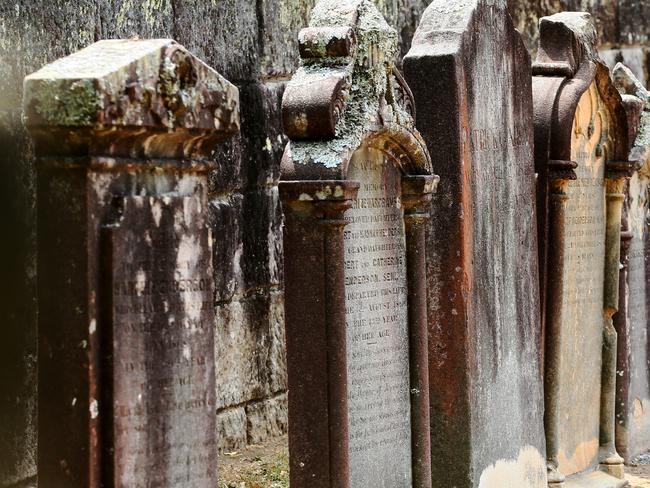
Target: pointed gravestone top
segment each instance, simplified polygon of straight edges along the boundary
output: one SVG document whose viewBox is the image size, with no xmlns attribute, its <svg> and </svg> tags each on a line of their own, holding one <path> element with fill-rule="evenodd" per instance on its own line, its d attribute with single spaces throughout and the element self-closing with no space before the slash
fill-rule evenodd
<svg viewBox="0 0 650 488">
<path fill-rule="evenodd" d="M 238 89 L 175 41 L 168 39 L 147 40 L 103 40 L 46 66 L 24 79 L 24 111 L 28 126 L 79 126 L 99 129 L 113 126 L 150 127 L 196 129 L 221 132 L 225 135 L 234 134 L 239 129 L 238 100 Z"/>
<path fill-rule="evenodd" d="M 425 146 L 414 127 L 414 107 L 410 91 L 394 66 L 394 58 L 397 51 L 397 33 L 386 22 L 372 2 L 368 0 L 347 0 L 338 2 L 318 2 L 312 14 L 309 27 L 302 30 L 299 37 L 302 64 L 285 91 L 283 102 L 283 121 L 285 131 L 291 140 L 283 161 L 283 179 L 310 179 L 316 174 L 340 177 L 345 174 L 350 156 L 364 140 L 394 156 L 406 173 L 430 174 L 430 165 Z M 403 146 L 396 152 L 397 145 Z"/>
</svg>

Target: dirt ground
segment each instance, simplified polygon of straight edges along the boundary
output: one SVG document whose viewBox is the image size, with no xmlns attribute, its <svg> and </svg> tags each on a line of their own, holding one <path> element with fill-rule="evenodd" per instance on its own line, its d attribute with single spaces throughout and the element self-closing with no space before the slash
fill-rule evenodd
<svg viewBox="0 0 650 488">
<path fill-rule="evenodd" d="M 219 458 L 219 473 L 220 477 L 219 488 L 285 488 L 289 487 L 287 436 L 283 436 L 272 440 L 262 445 L 252 445 L 238 451 L 223 453 Z"/>
<path fill-rule="evenodd" d="M 631 484 L 632 488 L 650 488 L 650 465 L 644 464 L 645 465 L 626 466 L 626 473 L 627 477 Z"/>
<path fill-rule="evenodd" d="M 220 479 L 219 488 L 289 488 L 287 438 L 283 436 L 272 440 L 262 445 L 251 445 L 239 451 L 222 454 L 219 459 L 219 465 Z M 640 460 L 644 463 L 626 467 L 626 474 L 632 488 L 650 488 L 650 454 L 646 459 Z"/>
</svg>

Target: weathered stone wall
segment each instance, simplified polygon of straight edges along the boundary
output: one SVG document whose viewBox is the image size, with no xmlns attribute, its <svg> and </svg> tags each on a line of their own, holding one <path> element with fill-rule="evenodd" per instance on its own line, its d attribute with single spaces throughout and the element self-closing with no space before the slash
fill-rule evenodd
<svg viewBox="0 0 650 488">
<path fill-rule="evenodd" d="M 31 145 L 22 126 L 20 109 L 23 77 L 44 65 L 102 38 L 169 37 L 177 40 L 240 88 L 242 112 L 242 132 L 215 157 L 222 168 L 212 182 L 211 201 L 213 218 L 221 223 L 215 255 L 218 306 L 216 323 L 219 364 L 219 421 L 224 449 L 232 449 L 286 430 L 286 388 L 281 281 L 282 267 L 279 203 L 277 185 L 280 156 L 286 142 L 281 132 L 279 104 L 285 84 L 295 68 L 298 59 L 296 38 L 298 30 L 306 25 L 314 0 L 78 0 L 74 2 L 63 0 L 5 0 L 0 3 L 0 233 L 0 423 L 0 487 L 15 486 L 35 475 L 35 444 L 36 302 L 34 169 Z M 650 34 L 650 3 L 643 0 L 590 0 L 608 46 L 635 46 L 648 41 Z M 536 46 L 538 17 L 564 9 L 580 9 L 579 0 L 508 0 L 517 25 L 524 33 L 530 48 Z M 428 0 L 376 0 L 381 11 L 400 34 L 400 58 L 409 49 L 410 39 Z"/>
</svg>

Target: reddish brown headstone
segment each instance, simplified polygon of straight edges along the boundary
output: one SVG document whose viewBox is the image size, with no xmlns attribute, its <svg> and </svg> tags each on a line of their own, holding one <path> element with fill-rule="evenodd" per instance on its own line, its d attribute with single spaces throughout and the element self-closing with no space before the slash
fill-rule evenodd
<svg viewBox="0 0 650 488">
<path fill-rule="evenodd" d="M 424 13 L 404 65 L 406 79 L 414 93 L 418 127 L 429 148 L 434 169 L 442 181 L 431 205 L 432 218 L 427 226 L 427 273 L 432 463 L 433 484 L 437 487 L 541 488 L 546 485 L 543 426 L 543 398 L 541 376 L 541 346 L 534 180 L 530 57 L 508 14 L 506 1 L 434 0 Z"/>
<path fill-rule="evenodd" d="M 207 488 L 216 486 L 215 373 L 211 239 L 208 227 L 207 174 L 215 165 L 210 158 L 216 144 L 238 130 L 238 89 L 172 40 L 101 41 L 49 65 L 25 79 L 24 109 L 38 159 L 39 397 L 38 479 L 41 486 L 68 488 L 143 488 L 156 486 Z"/>
<path fill-rule="evenodd" d="M 396 35 L 369 0 L 338 1 L 322 1 L 314 8 L 309 27 L 300 32 L 301 67 L 287 87 L 283 101 L 284 128 L 291 140 L 283 157 L 280 189 L 284 205 L 285 293 L 287 350 L 289 386 L 289 437 L 292 488 L 337 488 L 377 486 L 430 488 L 430 466 L 424 264 L 424 206 L 431 196 L 437 180 L 431 173 L 429 154 L 413 125 L 411 93 L 392 63 L 397 49 Z"/>
<path fill-rule="evenodd" d="M 627 121 L 621 98 L 611 82 L 608 69 L 598 56 L 596 49 L 596 32 L 589 13 L 572 12 L 545 17 L 540 22 L 540 44 L 537 58 L 533 66 L 533 92 L 535 108 L 535 151 L 538 180 L 538 205 L 540 237 L 540 259 L 546 293 L 544 306 L 545 360 L 545 421 L 549 486 L 570 486 L 589 481 L 604 487 L 624 486 L 622 462 L 614 446 L 614 401 L 616 374 L 616 335 L 611 318 L 618 306 L 619 261 L 621 209 L 625 179 L 633 165 L 627 161 Z"/>
<path fill-rule="evenodd" d="M 614 81 L 623 99 L 628 115 L 631 147 L 628 159 L 636 162 L 637 166 L 625 189 L 621 235 L 621 265 L 619 291 L 619 308 L 613 319 L 618 336 L 616 412 L 616 444 L 618 451 L 628 463 L 633 461 L 634 457 L 650 449 L 650 376 L 648 372 L 650 357 L 648 330 L 648 319 L 650 315 L 650 247 L 648 227 L 650 223 L 649 195 L 650 181 L 650 95 L 627 67 L 617 63 L 613 72 Z"/>
</svg>

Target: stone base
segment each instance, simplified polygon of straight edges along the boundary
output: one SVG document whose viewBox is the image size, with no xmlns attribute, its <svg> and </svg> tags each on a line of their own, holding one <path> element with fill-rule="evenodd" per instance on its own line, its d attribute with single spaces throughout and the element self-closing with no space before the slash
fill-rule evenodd
<svg viewBox="0 0 650 488">
<path fill-rule="evenodd" d="M 557 484 L 549 485 L 549 487 L 556 488 L 625 488 L 630 486 L 626 480 L 618 478 L 604 472 L 599 471 L 596 471 L 585 474 L 579 475 L 576 478 L 568 479 L 562 484 Z"/>
<path fill-rule="evenodd" d="M 621 458 L 621 463 L 611 464 L 600 464 L 599 469 L 603 472 L 615 477 L 619 479 L 625 479 L 624 469 L 624 465 Z"/>
</svg>

